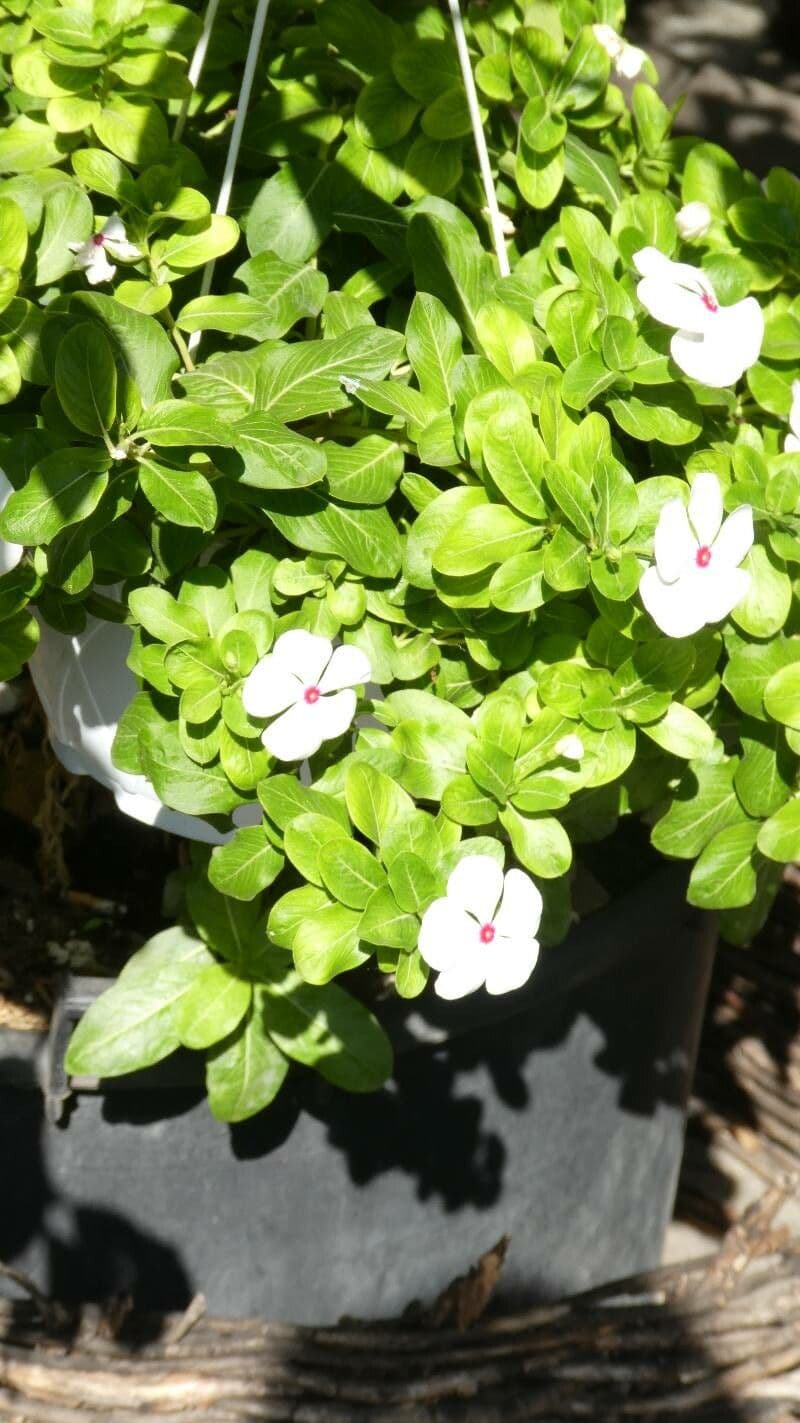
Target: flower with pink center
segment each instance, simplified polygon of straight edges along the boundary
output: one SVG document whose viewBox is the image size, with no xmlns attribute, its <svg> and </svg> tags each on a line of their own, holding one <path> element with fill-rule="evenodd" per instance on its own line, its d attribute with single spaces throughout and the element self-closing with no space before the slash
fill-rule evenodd
<svg viewBox="0 0 800 1423">
<path fill-rule="evenodd" d="M 739 566 L 754 542 L 753 515 L 750 505 L 741 505 L 724 520 L 721 486 L 715 474 L 704 472 L 696 475 L 692 484 L 687 510 L 681 498 L 669 500 L 661 510 L 654 541 L 655 564 L 645 571 L 639 585 L 642 602 L 662 632 L 677 638 L 689 636 L 705 626 L 724 620 L 749 590 L 750 574 Z"/>
<path fill-rule="evenodd" d="M 634 254 L 633 262 L 642 279 L 637 286 L 637 298 L 656 320 L 676 329 L 670 344 L 671 356 L 685 375 L 710 387 L 719 388 L 734 384 L 757 359 L 761 349 L 764 331 L 763 313 L 756 299 L 750 296 L 730 306 L 721 306 L 711 283 L 701 270 L 688 264 L 672 261 L 654 247 L 647 247 Z"/>
<path fill-rule="evenodd" d="M 369 660 L 361 650 L 351 645 L 334 646 L 330 640 L 302 629 L 292 629 L 278 637 L 272 652 L 260 659 L 245 681 L 242 694 L 243 705 L 248 714 L 256 718 L 273 718 L 262 734 L 263 745 L 279 761 L 302 761 L 318 751 L 323 742 L 341 736 L 353 722 L 357 704 L 355 687 L 369 681 L 371 674 Z"/>
<path fill-rule="evenodd" d="M 531 877 L 514 867 L 505 874 L 495 859 L 488 855 L 466 855 L 448 877 L 446 895 L 432 902 L 422 917 L 418 946 L 423 960 L 438 973 L 434 989 L 440 997 L 454 1000 L 485 986 L 488 993 L 499 994 L 519 988 L 527 981 L 537 962 L 539 947 L 536 936 L 542 914 L 542 898 Z"/>
<path fill-rule="evenodd" d="M 116 272 L 116 266 L 108 260 L 110 254 L 116 261 L 135 262 L 143 256 L 141 250 L 127 239 L 125 226 L 118 214 L 112 214 L 100 230 L 83 243 L 70 243 L 69 248 L 74 254 L 76 267 L 84 269 L 89 283 L 95 285 L 112 280 Z"/>
</svg>

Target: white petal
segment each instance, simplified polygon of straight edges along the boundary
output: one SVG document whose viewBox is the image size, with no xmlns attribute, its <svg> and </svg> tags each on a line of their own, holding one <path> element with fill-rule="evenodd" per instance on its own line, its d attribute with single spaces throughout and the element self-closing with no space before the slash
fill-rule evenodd
<svg viewBox="0 0 800 1423">
<path fill-rule="evenodd" d="M 325 741 L 339 737 L 350 727 L 355 716 L 357 701 L 356 693 L 350 689 L 344 689 L 331 694 L 323 695 L 311 709 L 317 714 L 318 721 L 322 729 L 321 739 Z"/>
<path fill-rule="evenodd" d="M 711 313 L 704 307 L 702 292 L 690 291 L 670 278 L 659 275 L 644 277 L 637 285 L 637 297 L 650 315 L 663 324 L 675 328 L 683 328 L 692 332 L 704 331 Z"/>
<path fill-rule="evenodd" d="M 746 556 L 754 542 L 754 532 L 752 508 L 748 505 L 742 505 L 732 512 L 730 516 L 725 520 L 713 546 L 712 563 L 720 561 L 728 568 L 736 568 Z"/>
<path fill-rule="evenodd" d="M 539 926 L 543 905 L 542 896 L 530 876 L 517 868 L 512 868 L 505 876 L 502 903 L 494 919 L 494 924 L 498 935 L 510 939 L 533 939 Z"/>
<path fill-rule="evenodd" d="M 671 341 L 670 350 L 675 362 L 687 376 L 716 389 L 736 384 L 744 372 L 757 359 L 763 338 L 763 314 L 756 300 L 752 296 L 733 306 L 719 309 L 700 338 L 697 334 L 697 327 L 676 332 Z"/>
<path fill-rule="evenodd" d="M 500 866 L 490 855 L 468 855 L 463 858 L 449 876 L 447 887 L 447 897 L 464 910 L 474 915 L 481 925 L 493 921 L 503 890 L 503 872 Z"/>
<path fill-rule="evenodd" d="M 347 688 L 367 682 L 371 676 L 371 666 L 368 658 L 362 650 L 349 644 L 339 646 L 334 649 L 331 659 L 319 682 L 319 690 L 324 693 L 331 692 L 341 688 Z"/>
<path fill-rule="evenodd" d="M 501 994 L 517 989 L 527 982 L 537 962 L 540 947 L 534 937 L 514 939 L 498 936 L 488 949 L 485 983 L 487 992 L 494 995 Z"/>
<path fill-rule="evenodd" d="M 657 569 L 662 580 L 668 583 L 675 581 L 684 570 L 693 563 L 697 550 L 697 542 L 692 533 L 686 508 L 680 498 L 667 501 L 661 510 L 654 538 L 654 552 Z"/>
<path fill-rule="evenodd" d="M 248 676 L 242 688 L 242 702 L 246 712 L 253 717 L 268 717 L 280 713 L 303 697 L 303 684 L 294 676 L 271 654 L 266 654 L 256 665 Z"/>
<path fill-rule="evenodd" d="M 475 991 L 483 985 L 488 964 L 484 945 L 478 944 L 473 950 L 462 955 L 454 966 L 439 974 L 435 983 L 435 991 L 439 997 L 449 1000 L 457 999 Z"/>
<path fill-rule="evenodd" d="M 98 249 L 97 245 L 90 239 L 83 243 L 69 243 L 69 248 L 74 254 L 75 266 L 83 268 L 89 267 L 95 262 Z"/>
<path fill-rule="evenodd" d="M 434 901 L 423 914 L 418 942 L 419 953 L 429 966 L 438 971 L 448 970 L 466 956 L 473 952 L 479 940 L 479 928 L 475 920 L 451 900 L 443 897 Z"/>
<path fill-rule="evenodd" d="M 633 254 L 633 263 L 640 276 L 646 277 L 653 276 L 666 276 L 672 264 L 669 258 L 657 248 L 653 246 L 647 246 Z"/>
<path fill-rule="evenodd" d="M 611 59 L 616 59 L 625 47 L 625 42 L 620 34 L 610 25 L 606 23 L 597 23 L 592 25 L 593 33 L 598 42 Z"/>
<path fill-rule="evenodd" d="M 747 594 L 751 576 L 747 570 L 722 566 L 703 581 L 707 584 L 703 590 L 702 601 L 706 623 L 716 623 L 725 619 Z"/>
<path fill-rule="evenodd" d="M 114 240 L 109 238 L 104 245 L 106 250 L 116 259 L 122 261 L 136 261 L 143 257 L 143 253 L 136 245 L 125 240 L 120 241 Z"/>
<path fill-rule="evenodd" d="M 322 728 L 317 712 L 319 702 L 312 707 L 301 700 L 287 710 L 267 727 L 262 735 L 262 742 L 269 753 L 278 760 L 288 762 L 305 760 L 318 750 L 323 741 Z"/>
<path fill-rule="evenodd" d="M 95 285 L 112 280 L 117 268 L 109 262 L 102 247 L 95 247 L 95 257 L 91 262 L 86 264 L 86 276 L 90 285 Z"/>
<path fill-rule="evenodd" d="M 647 60 L 647 53 L 638 47 L 624 42 L 621 49 L 615 60 L 615 69 L 617 74 L 629 80 L 637 78 Z"/>
<path fill-rule="evenodd" d="M 312 634 L 304 629 L 293 629 L 282 634 L 275 643 L 272 654 L 278 663 L 287 671 L 292 673 L 306 686 L 317 686 L 324 670 L 331 658 L 333 646 L 330 640 L 324 637 Z"/>
<path fill-rule="evenodd" d="M 717 476 L 707 471 L 696 474 L 691 486 L 688 508 L 688 516 L 698 542 L 702 546 L 710 546 L 719 532 L 723 516 L 723 507 L 721 487 Z"/>
<path fill-rule="evenodd" d="M 713 220 L 711 210 L 705 202 L 695 200 L 684 205 L 676 215 L 676 224 L 679 235 L 685 240 L 696 240 L 702 237 L 708 232 Z"/>
<path fill-rule="evenodd" d="M 119 214 L 112 214 L 105 222 L 102 229 L 102 233 L 106 237 L 116 241 L 125 241 L 126 237 L 126 228 Z"/>
<path fill-rule="evenodd" d="M 795 452 L 800 452 L 800 436 L 796 435 L 792 433 L 787 436 L 784 443 L 784 451 L 788 453 Z"/>
<path fill-rule="evenodd" d="M 690 574 L 670 583 L 663 582 L 655 567 L 649 567 L 639 583 L 639 592 L 644 606 L 660 630 L 670 637 L 679 638 L 688 636 L 700 630 L 706 622 L 702 602 L 698 598 L 694 580 Z"/>
</svg>

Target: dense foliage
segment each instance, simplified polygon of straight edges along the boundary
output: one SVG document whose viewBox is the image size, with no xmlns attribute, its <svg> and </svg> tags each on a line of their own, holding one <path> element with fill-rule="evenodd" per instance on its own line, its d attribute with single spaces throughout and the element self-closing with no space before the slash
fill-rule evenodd
<svg viewBox="0 0 800 1423">
<path fill-rule="evenodd" d="M 217 1116 L 239 1120 L 269 1103 L 294 1059 L 350 1090 L 375 1088 L 391 1070 L 391 1048 L 372 1010 L 390 976 L 404 998 L 424 990 L 429 970 L 418 950 L 420 919 L 466 853 L 528 871 L 544 895 L 543 944 L 556 943 L 568 928 L 574 847 L 612 834 L 620 815 L 643 816 L 664 855 L 693 861 L 689 901 L 721 911 L 726 935 L 743 942 L 763 920 L 786 861 L 800 856 L 800 453 L 783 451 L 800 347 L 800 181 L 778 168 L 761 184 L 716 146 L 670 135 L 672 115 L 646 77 L 622 88 L 592 24 L 623 27 L 624 0 L 494 0 L 469 7 L 467 31 L 513 270 L 499 277 L 448 15 L 435 2 L 344 0 L 272 5 L 229 216 L 214 208 L 252 19 L 250 5 L 223 5 L 180 142 L 170 138 L 188 93 L 187 64 L 201 21 L 183 5 L 136 0 L 4 1 L 0 26 L 6 120 L 0 135 L 0 462 L 14 490 L 0 517 L 1 536 L 29 551 L 0 581 L 0 677 L 15 675 L 36 645 L 38 621 L 79 636 L 89 617 L 126 622 L 134 632 L 129 662 L 141 684 L 115 738 L 115 767 L 147 776 L 164 804 L 230 831 L 233 811 L 257 803 L 263 810 L 216 847 L 196 845 L 180 886 L 180 925 L 151 940 L 82 1023 L 70 1048 L 70 1069 L 110 1075 L 156 1061 L 182 1044 L 207 1051 L 208 1097 Z M 703 471 L 718 476 L 727 511 L 750 504 L 756 525 L 748 591 L 724 623 L 670 639 L 643 609 L 637 592 L 661 509 Z M 268 754 L 241 690 L 281 635 L 298 628 L 362 650 L 372 671 L 359 730 L 322 743 L 306 776 Z M 687 378 L 670 357 L 670 332 L 638 301 L 634 254 L 649 246 L 701 268 L 724 306 L 755 295 L 767 321 L 761 356 L 737 387 L 714 388 Z M 117 213 L 133 247 L 101 294 L 87 284 L 92 238 Z M 713 219 L 703 236 L 682 240 L 675 215 L 687 203 L 706 203 Z M 200 290 L 201 269 L 216 258 L 211 295 Z"/>
</svg>

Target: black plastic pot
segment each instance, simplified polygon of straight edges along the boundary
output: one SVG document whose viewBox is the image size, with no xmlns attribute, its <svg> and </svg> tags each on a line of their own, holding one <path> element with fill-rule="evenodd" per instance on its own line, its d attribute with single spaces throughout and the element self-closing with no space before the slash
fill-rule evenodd
<svg viewBox="0 0 800 1423">
<path fill-rule="evenodd" d="M 511 1241 L 498 1299 L 508 1304 L 544 1299 L 656 1265 L 673 1202 L 682 1147 L 685 1110 L 714 950 L 714 922 L 685 908 L 685 876 L 669 867 L 618 902 L 585 920 L 559 948 L 544 952 L 530 985 L 504 1000 L 480 995 L 448 1006 L 428 995 L 415 1005 L 393 1002 L 390 1026 L 398 1049 L 395 1079 L 378 1094 L 353 1098 L 298 1070 L 272 1109 L 231 1130 L 213 1121 L 198 1089 L 173 1080 L 187 1069 L 177 1060 L 145 1085 L 78 1094 L 61 1124 L 48 1123 L 35 1087 L 33 1034 L 3 1033 L 0 1097 L 0 1258 L 20 1265 L 60 1297 L 97 1299 L 124 1290 L 141 1306 L 177 1307 L 202 1288 L 213 1311 L 307 1321 L 391 1315 L 416 1298 L 430 1298 L 506 1233 Z"/>
</svg>

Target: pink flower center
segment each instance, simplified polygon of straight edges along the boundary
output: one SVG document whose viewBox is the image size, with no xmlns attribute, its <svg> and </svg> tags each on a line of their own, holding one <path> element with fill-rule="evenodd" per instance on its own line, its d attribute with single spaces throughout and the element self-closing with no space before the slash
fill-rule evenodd
<svg viewBox="0 0 800 1423">
<path fill-rule="evenodd" d="M 309 705 L 314 705 L 319 699 L 321 694 L 320 689 L 316 686 L 309 686 L 304 691 L 304 701 Z"/>
<path fill-rule="evenodd" d="M 709 312 L 716 313 L 719 309 L 718 303 L 716 301 L 709 293 L 702 293 L 701 298 L 702 303 Z"/>
<path fill-rule="evenodd" d="M 100 247 L 104 246 L 105 240 L 105 236 L 101 231 L 92 237 L 92 242 L 95 246 Z"/>
<path fill-rule="evenodd" d="M 710 547 L 705 545 L 699 547 L 696 554 L 696 565 L 700 568 L 704 568 L 708 566 L 711 560 L 712 552 Z"/>
<path fill-rule="evenodd" d="M 489 944 L 494 940 L 496 931 L 493 924 L 487 922 L 481 926 L 479 933 L 479 939 L 482 944 Z"/>
</svg>

